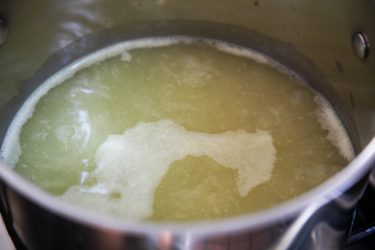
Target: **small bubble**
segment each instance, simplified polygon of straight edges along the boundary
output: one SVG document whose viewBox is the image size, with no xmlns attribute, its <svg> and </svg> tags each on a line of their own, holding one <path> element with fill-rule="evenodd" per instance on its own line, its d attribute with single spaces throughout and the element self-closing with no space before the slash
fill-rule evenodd
<svg viewBox="0 0 375 250">
<path fill-rule="evenodd" d="M 113 192 L 110 194 L 111 198 L 118 199 L 122 198 L 121 197 L 121 193 L 117 192 Z"/>
</svg>

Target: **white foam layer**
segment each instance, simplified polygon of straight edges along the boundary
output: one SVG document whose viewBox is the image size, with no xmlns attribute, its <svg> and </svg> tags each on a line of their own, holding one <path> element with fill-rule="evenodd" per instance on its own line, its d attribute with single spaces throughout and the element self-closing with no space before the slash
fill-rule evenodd
<svg viewBox="0 0 375 250">
<path fill-rule="evenodd" d="M 64 199 L 89 207 L 94 205 L 103 211 L 112 213 L 128 218 L 145 218 L 152 215 L 152 207 L 155 190 L 173 162 L 183 159 L 189 155 L 194 156 L 208 156 L 221 165 L 236 170 L 238 174 L 236 178 L 237 189 L 241 196 L 245 196 L 256 186 L 270 179 L 276 157 L 276 150 L 273 144 L 271 135 L 265 131 L 259 131 L 255 133 L 250 133 L 241 130 L 215 134 L 189 131 L 169 120 L 162 120 L 154 123 L 140 123 L 133 128 L 127 130 L 121 135 L 110 135 L 106 141 L 98 148 L 96 155 L 96 169 L 90 174 L 98 181 L 94 187 L 87 187 L 79 185 L 73 186 L 63 195 Z M 110 198 L 113 193 L 117 194 L 119 198 Z"/>
<path fill-rule="evenodd" d="M 316 95 L 313 100 L 318 104 L 318 108 L 316 114 L 320 123 L 322 128 L 328 130 L 327 138 L 332 144 L 338 148 L 341 156 L 343 156 L 346 160 L 351 161 L 355 155 L 353 147 L 351 142 L 342 124 L 328 101 L 320 95 Z"/>
<path fill-rule="evenodd" d="M 34 91 L 21 107 L 8 130 L 0 151 L 0 157 L 9 165 L 14 165 L 18 160 L 21 153 L 21 149 L 19 139 L 21 128 L 32 115 L 36 105 L 41 98 L 48 93 L 51 89 L 67 80 L 79 71 L 92 65 L 112 57 L 119 56 L 125 61 L 131 61 L 131 55 L 128 51 L 141 48 L 153 48 L 167 46 L 180 43 L 187 44 L 203 44 L 212 46 L 221 51 L 238 56 L 250 58 L 260 63 L 273 65 L 278 70 L 292 74 L 295 79 L 299 78 L 283 66 L 269 57 L 248 48 L 233 44 L 213 39 L 209 39 L 197 37 L 179 36 L 171 36 L 169 37 L 143 38 L 123 42 L 101 49 L 96 52 L 83 57 L 62 69 L 54 75 L 49 78 Z"/>
</svg>

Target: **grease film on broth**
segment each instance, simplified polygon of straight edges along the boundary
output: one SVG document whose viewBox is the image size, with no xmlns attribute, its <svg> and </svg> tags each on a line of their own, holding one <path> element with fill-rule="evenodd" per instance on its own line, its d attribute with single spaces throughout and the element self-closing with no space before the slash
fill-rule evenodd
<svg viewBox="0 0 375 250">
<path fill-rule="evenodd" d="M 250 49 L 215 40 L 179 36 L 175 37 L 141 39 L 120 43 L 98 51 L 63 69 L 40 86 L 28 99 L 17 114 L 9 129 L 1 149 L 1 157 L 18 172 L 47 191 L 69 202 L 123 219 L 133 219 L 161 221 L 183 221 L 216 219 L 260 210 L 292 198 L 318 185 L 341 169 L 354 157 L 353 148 L 343 126 L 327 100 L 313 90 L 295 74 L 273 60 Z"/>
</svg>

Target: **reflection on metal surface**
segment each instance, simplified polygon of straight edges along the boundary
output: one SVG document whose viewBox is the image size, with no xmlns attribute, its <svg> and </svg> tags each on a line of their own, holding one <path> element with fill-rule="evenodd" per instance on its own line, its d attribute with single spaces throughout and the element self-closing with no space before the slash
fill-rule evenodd
<svg viewBox="0 0 375 250">
<path fill-rule="evenodd" d="M 5 225 L 3 221 L 1 215 L 0 218 L 0 249 L 5 250 L 14 250 L 15 248 L 6 230 Z"/>
<path fill-rule="evenodd" d="M 305 211 L 300 214 L 298 218 L 294 222 L 281 239 L 279 243 L 275 246 L 275 250 L 282 250 L 298 248 L 301 243 L 301 240 L 306 238 L 305 233 L 306 235 L 307 223 L 312 220 L 314 216 L 320 208 L 321 204 L 312 204 L 312 205 L 308 207 Z"/>
<path fill-rule="evenodd" d="M 344 220 L 350 220 L 352 208 L 346 207 L 341 207 L 342 204 L 337 202 L 330 202 L 323 206 L 318 203 L 310 205 L 298 218 L 285 233 L 277 245 L 276 244 L 274 250 L 283 250 L 306 249 L 314 250 L 325 249 L 342 249 L 344 246 L 347 228 L 347 224 Z"/>
<path fill-rule="evenodd" d="M 7 23 L 5 19 L 6 18 L 4 18 L 0 16 L 0 46 L 4 43 L 6 39 L 8 34 L 8 30 Z"/>
<path fill-rule="evenodd" d="M 370 175 L 369 181 L 370 185 L 374 188 L 372 189 L 375 189 L 375 164 L 374 162 L 374 166 L 372 171 Z"/>
</svg>

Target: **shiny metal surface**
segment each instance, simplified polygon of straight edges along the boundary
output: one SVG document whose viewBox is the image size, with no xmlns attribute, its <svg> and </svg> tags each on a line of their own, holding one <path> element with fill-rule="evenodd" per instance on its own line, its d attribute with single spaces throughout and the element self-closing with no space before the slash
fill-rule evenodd
<svg viewBox="0 0 375 250">
<path fill-rule="evenodd" d="M 15 250 L 14 243 L 13 245 L 12 240 L 9 235 L 6 228 L 4 223 L 2 217 L 0 217 L 0 249 L 5 250 Z"/>
<path fill-rule="evenodd" d="M 359 59 L 363 60 L 367 58 L 370 52 L 370 43 L 368 40 L 367 36 L 362 32 L 357 32 L 352 35 L 352 44 L 353 50 L 355 54 Z"/>
<path fill-rule="evenodd" d="M 5 19 L 5 18 L 0 16 L 0 46 L 4 43 L 6 39 L 8 34 L 8 30 L 7 23 Z"/>
<path fill-rule="evenodd" d="M 186 1 L 156 0 L 102 1 L 98 0 L 72 1 L 42 0 L 25 2 L 6 0 L 0 2 L 0 14 L 9 19 L 9 36 L 0 50 L 0 138 L 2 138 L 12 116 L 22 102 L 38 84 L 65 65 L 78 59 L 84 54 L 118 40 L 144 36 L 184 34 L 219 38 L 252 47 L 274 57 L 303 75 L 313 86 L 330 100 L 347 126 L 359 154 L 357 158 L 342 171 L 317 188 L 294 200 L 262 212 L 218 221 L 187 224 L 137 223 L 133 222 L 123 223 L 88 212 L 64 203 L 42 191 L 16 174 L 8 167 L 0 164 L 2 210 L 12 234 L 30 249 L 267 249 L 325 249 L 342 247 L 349 227 L 351 214 L 357 201 L 364 191 L 368 175 L 375 163 L 375 141 L 370 142 L 375 134 L 375 61 L 371 53 L 365 61 L 358 60 L 352 50 L 350 39 L 354 31 L 363 30 L 371 41 L 375 39 L 375 30 L 371 24 L 375 23 L 375 2 L 365 0 L 357 1 L 341 0 L 325 1 L 321 0 L 251 1 L 196 0 Z"/>
</svg>

